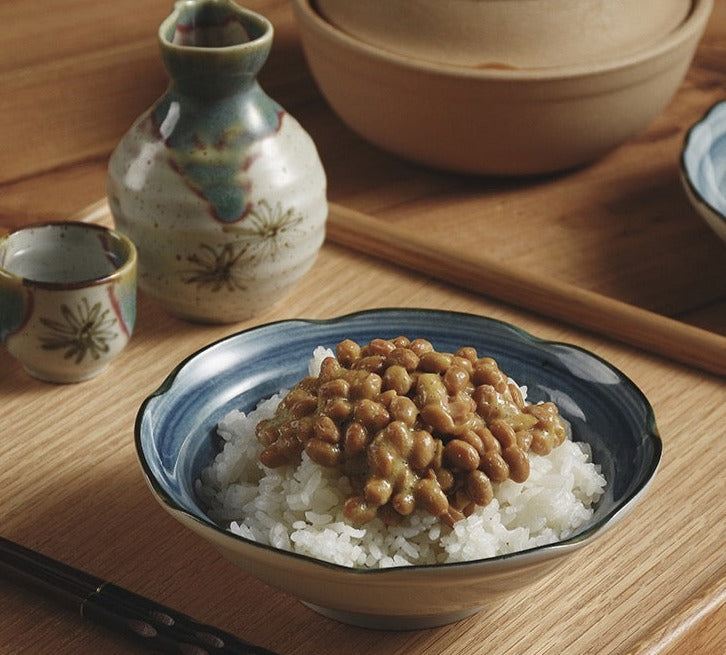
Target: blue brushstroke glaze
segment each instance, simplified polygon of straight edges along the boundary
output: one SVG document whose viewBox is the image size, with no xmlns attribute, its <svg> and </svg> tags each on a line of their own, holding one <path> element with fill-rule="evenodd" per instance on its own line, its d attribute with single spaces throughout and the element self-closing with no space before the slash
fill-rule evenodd
<svg viewBox="0 0 726 655">
<path fill-rule="evenodd" d="M 249 148 L 256 142 L 274 134 L 279 128 L 282 108 L 264 93 L 255 82 L 241 92 L 201 103 L 172 89 L 154 107 L 152 115 L 156 129 L 160 132 L 169 151 L 170 162 L 192 188 L 210 204 L 214 217 L 225 223 L 235 222 L 244 217 L 247 211 L 247 194 L 237 178 L 246 165 Z M 171 127 L 169 134 L 163 133 Z"/>
</svg>

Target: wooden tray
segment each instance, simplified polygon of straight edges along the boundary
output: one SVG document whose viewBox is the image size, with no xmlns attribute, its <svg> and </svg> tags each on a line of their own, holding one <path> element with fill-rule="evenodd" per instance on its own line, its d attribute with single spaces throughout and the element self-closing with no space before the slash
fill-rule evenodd
<svg viewBox="0 0 726 655">
<path fill-rule="evenodd" d="M 268 15 L 276 26 L 276 43 L 261 80 L 265 89 L 303 123 L 316 140 L 329 177 L 329 195 L 334 204 L 330 237 L 342 242 L 346 226 L 376 233 L 374 258 L 328 244 L 314 269 L 288 301 L 256 320 L 330 316 L 383 305 L 427 306 L 492 315 L 544 337 L 577 343 L 615 363 L 641 387 L 654 406 L 665 445 L 663 465 L 643 502 L 593 550 L 576 557 L 555 579 L 467 621 L 441 629 L 416 633 L 390 633 L 359 630 L 333 623 L 238 571 L 164 514 L 151 497 L 137 467 L 132 438 L 134 417 L 142 400 L 183 357 L 241 326 L 191 326 L 172 319 L 142 295 L 134 339 L 107 375 L 79 386 L 49 387 L 28 377 L 4 350 L 0 350 L 0 419 L 3 453 L 1 513 L 5 536 L 277 651 L 290 655 L 312 653 L 482 655 L 488 653 L 684 655 L 719 653 L 726 638 L 726 508 L 723 502 L 724 381 L 718 378 L 597 336 L 562 324 L 384 263 L 386 259 L 420 268 L 421 261 L 404 262 L 401 253 L 443 255 L 443 272 L 468 264 L 494 272 L 499 291 L 514 270 L 531 282 L 580 290 L 574 293 L 614 299 L 642 317 L 642 309 L 726 335 L 725 249 L 689 207 L 678 181 L 677 160 L 684 132 L 726 90 L 726 3 L 719 2 L 686 82 L 667 110 L 644 133 L 588 168 L 545 179 L 511 181 L 467 178 L 421 169 L 375 149 L 351 133 L 330 111 L 309 77 L 286 0 L 250 0 L 245 4 Z M 0 48 L 0 145 L 0 227 L 69 216 L 104 197 L 107 154 L 133 119 L 161 93 L 165 82 L 155 41 L 156 27 L 171 5 L 141 0 L 113 2 L 36 0 L 31 11 L 22 3 L 0 3 Z M 1 652 L 131 654 L 138 651 L 15 586 L 3 584 L 0 639 Z M 467 253 L 468 263 L 447 256 L 451 249 Z M 395 252 L 387 251 L 389 239 L 400 239 Z M 527 297 L 507 301 L 532 307 Z M 656 320 L 667 337 L 670 323 Z"/>
</svg>

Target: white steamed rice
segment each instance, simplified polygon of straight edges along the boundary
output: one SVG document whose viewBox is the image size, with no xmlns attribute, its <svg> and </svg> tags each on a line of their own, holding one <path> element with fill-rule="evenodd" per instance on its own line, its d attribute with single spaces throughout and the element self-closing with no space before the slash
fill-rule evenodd
<svg viewBox="0 0 726 655">
<path fill-rule="evenodd" d="M 545 457 L 530 453 L 530 476 L 524 483 L 505 482 L 495 485 L 495 500 L 449 528 L 424 511 L 416 511 L 399 526 L 389 527 L 376 519 L 360 527 L 351 526 L 343 518 L 342 507 L 351 490 L 347 477 L 312 462 L 304 453 L 299 464 L 269 469 L 260 464 L 258 457 L 262 448 L 255 436 L 255 426 L 261 420 L 272 416 L 286 391 L 282 390 L 279 394 L 262 402 L 248 414 L 232 410 L 217 426 L 225 445 L 197 482 L 197 492 L 207 505 L 210 518 L 237 534 L 258 542 L 346 566 L 371 568 L 466 561 L 509 553 L 561 540 L 572 534 L 593 515 L 593 506 L 603 493 L 606 482 L 598 466 L 592 463 L 589 446 L 568 439 Z M 310 364 L 310 374 L 317 374 L 321 360 L 333 353 L 318 347 Z"/>
</svg>

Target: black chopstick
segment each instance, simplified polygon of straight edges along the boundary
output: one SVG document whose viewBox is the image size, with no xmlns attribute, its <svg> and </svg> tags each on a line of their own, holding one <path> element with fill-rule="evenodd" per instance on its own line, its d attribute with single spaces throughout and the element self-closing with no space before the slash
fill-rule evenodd
<svg viewBox="0 0 726 655">
<path fill-rule="evenodd" d="M 214 627 L 196 622 L 189 617 L 127 590 L 0 537 L 0 574 L 21 583 L 29 583 L 38 590 L 48 593 L 64 604 L 80 611 L 81 616 L 134 639 L 155 652 L 179 654 L 190 653 L 197 655 L 276 655 L 271 651 L 245 642 Z"/>
</svg>

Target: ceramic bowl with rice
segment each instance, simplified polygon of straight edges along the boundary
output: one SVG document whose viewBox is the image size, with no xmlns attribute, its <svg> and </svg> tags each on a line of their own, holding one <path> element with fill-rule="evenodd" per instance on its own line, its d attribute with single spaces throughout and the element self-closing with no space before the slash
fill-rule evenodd
<svg viewBox="0 0 726 655">
<path fill-rule="evenodd" d="M 513 326 L 481 316 L 423 309 L 380 309 L 324 320 L 290 320 L 259 326 L 215 342 L 184 360 L 143 404 L 137 416 L 135 435 L 138 456 L 149 486 L 162 507 L 248 573 L 296 597 L 323 615 L 351 624 L 384 629 L 413 629 L 441 625 L 463 618 L 548 575 L 568 554 L 589 544 L 624 517 L 652 480 L 660 459 L 661 445 L 650 403 L 625 375 L 594 355 L 574 346 L 540 340 Z M 278 466 L 265 459 L 257 425 L 273 417 L 285 393 L 305 377 L 316 379 L 321 363 L 332 356 L 338 344 L 347 340 L 363 345 L 375 340 L 393 340 L 402 336 L 427 342 L 440 353 L 455 353 L 464 346 L 497 363 L 529 407 L 556 405 L 567 436 L 547 453 L 529 452 L 527 479 L 495 481 L 486 504 L 467 503 L 466 511 L 437 515 L 422 501 L 392 522 L 381 513 L 361 522 L 350 520 L 345 502 L 355 497 L 355 477 L 335 466 L 325 466 L 305 451 Z"/>
</svg>

